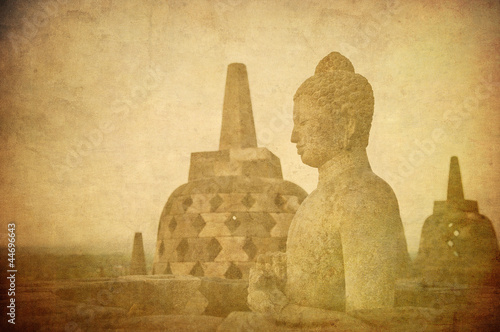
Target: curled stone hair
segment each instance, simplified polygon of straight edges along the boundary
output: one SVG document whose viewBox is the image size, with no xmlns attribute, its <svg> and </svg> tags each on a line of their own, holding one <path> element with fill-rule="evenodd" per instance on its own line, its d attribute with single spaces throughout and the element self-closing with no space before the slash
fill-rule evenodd
<svg viewBox="0 0 500 332">
<path fill-rule="evenodd" d="M 294 96 L 294 100 L 298 100 L 302 96 L 307 96 L 312 97 L 313 101 L 322 109 L 331 112 L 333 116 L 349 118 L 353 119 L 356 125 L 355 130 L 351 138 L 351 146 L 366 147 L 368 144 L 369 133 L 373 116 L 374 102 L 372 87 L 364 77 L 354 72 L 354 68 L 350 61 L 338 52 L 332 52 L 320 61 L 316 68 L 314 76 L 307 79 L 299 88 Z"/>
</svg>

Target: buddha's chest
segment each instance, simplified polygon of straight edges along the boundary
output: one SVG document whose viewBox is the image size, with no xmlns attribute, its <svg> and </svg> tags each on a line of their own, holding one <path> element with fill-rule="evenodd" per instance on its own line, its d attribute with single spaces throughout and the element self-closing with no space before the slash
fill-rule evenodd
<svg viewBox="0 0 500 332">
<path fill-rule="evenodd" d="M 331 254 L 341 249 L 340 235 L 339 230 L 343 217 L 341 205 L 335 196 L 335 192 L 331 192 L 323 190 L 316 190 L 305 200 L 296 213 L 290 227 L 287 242 L 287 252 L 293 254 L 293 251 L 297 250 L 301 252 L 315 253 L 315 255 Z"/>
</svg>

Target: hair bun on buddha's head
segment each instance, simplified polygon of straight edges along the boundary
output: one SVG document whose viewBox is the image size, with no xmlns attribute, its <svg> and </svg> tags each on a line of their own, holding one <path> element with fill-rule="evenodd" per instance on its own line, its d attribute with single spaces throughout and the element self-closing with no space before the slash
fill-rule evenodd
<svg viewBox="0 0 500 332">
<path fill-rule="evenodd" d="M 354 73 L 354 68 L 350 60 L 345 57 L 337 52 L 332 52 L 324 57 L 318 64 L 315 70 L 315 74 L 335 72 L 336 71 L 346 71 Z"/>
</svg>

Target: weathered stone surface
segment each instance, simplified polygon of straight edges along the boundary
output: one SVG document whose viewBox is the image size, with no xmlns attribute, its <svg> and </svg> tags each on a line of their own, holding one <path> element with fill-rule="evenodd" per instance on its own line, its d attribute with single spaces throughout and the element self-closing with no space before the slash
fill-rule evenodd
<svg viewBox="0 0 500 332">
<path fill-rule="evenodd" d="M 425 307 L 436 310 L 436 312 L 453 318 L 453 331 L 495 331 L 500 325 L 500 288 L 496 287 L 474 285 L 440 284 L 429 285 L 420 279 L 399 280 L 396 291 L 396 306 L 406 307 L 410 306 L 415 307 Z"/>
<path fill-rule="evenodd" d="M 91 304 L 120 307 L 128 310 L 136 304 L 143 312 L 162 314 L 203 314 L 209 302 L 200 292 L 201 280 L 197 277 L 164 275 L 165 276 L 133 276 L 121 277 L 113 281 L 79 282 L 73 282 L 63 285 L 55 291 L 56 295 L 65 300 L 90 303 Z"/>
<path fill-rule="evenodd" d="M 323 324 L 314 326 L 308 325 L 308 322 L 300 319 L 310 317 L 306 312 L 302 317 L 296 316 L 290 318 L 295 320 L 293 324 L 289 323 L 288 325 L 275 323 L 272 318 L 263 314 L 252 312 L 233 312 L 224 320 L 217 330 L 217 332 L 246 332 L 250 331 L 269 332 L 290 332 L 294 331 L 315 332 L 332 332 L 336 331 L 355 332 L 357 331 L 362 332 L 375 331 L 371 326 L 363 322 L 344 313 L 331 311 L 327 313 L 328 317 L 323 317 Z"/>
<path fill-rule="evenodd" d="M 233 332 L 256 331 L 267 332 L 276 331 L 280 331 L 278 327 L 273 323 L 273 321 L 261 314 L 252 312 L 232 312 L 220 325 L 217 330 L 217 332 Z"/>
<path fill-rule="evenodd" d="M 319 185 L 302 203 L 295 214 L 289 230 L 286 246 L 286 260 L 279 255 L 264 255 L 250 275 L 248 304 L 253 310 L 272 315 L 277 322 L 284 322 L 299 325 L 321 325 L 342 315 L 341 311 L 349 311 L 376 308 L 393 308 L 396 279 L 405 275 L 409 262 L 405 236 L 399 213 L 398 202 L 390 186 L 371 171 L 366 151 L 374 104 L 371 86 L 364 77 L 355 73 L 350 61 L 338 53 L 331 53 L 320 62 L 314 75 L 300 86 L 294 98 L 294 126 L 291 141 L 297 145 L 298 153 L 305 164 L 317 168 L 319 172 Z M 275 200 L 277 205 L 285 206 L 286 198 L 282 195 L 276 195 Z"/>
<path fill-rule="evenodd" d="M 42 292 L 33 292 L 24 290 L 20 290 L 16 296 L 17 310 L 16 328 L 20 331 L 75 331 L 79 329 L 85 330 L 97 322 L 105 320 L 115 320 L 126 316 L 127 310 L 123 308 L 98 305 L 85 302 L 66 301 L 51 293 L 49 289 L 40 288 Z"/>
<path fill-rule="evenodd" d="M 184 331 L 230 331 L 402 331 L 495 331 L 499 325 L 500 299 L 500 289 L 491 287 L 477 287 L 453 286 L 429 287 L 427 297 L 435 297 L 429 308 L 421 308 L 411 307 L 412 303 L 408 302 L 406 307 L 363 310 L 353 311 L 348 314 L 324 310 L 319 312 L 307 313 L 308 308 L 301 308 L 303 315 L 296 315 L 297 311 L 291 311 L 292 317 L 284 318 L 285 323 L 276 323 L 273 318 L 257 313 L 232 311 L 248 310 L 246 306 L 246 282 L 242 280 L 233 280 L 210 278 L 201 278 L 200 291 L 209 302 L 203 315 L 165 314 L 154 313 L 150 308 L 134 303 L 130 308 L 114 307 L 113 296 L 119 292 L 127 292 L 127 288 L 121 288 L 116 284 L 95 296 L 91 293 L 80 297 L 84 301 L 69 301 L 61 299 L 52 292 L 55 284 L 39 284 L 35 287 L 20 286 L 16 298 L 19 319 L 16 324 L 19 331 L 147 331 L 155 330 Z M 406 281 L 397 285 L 408 290 L 415 289 L 415 293 L 420 294 L 425 287 L 416 281 Z M 65 283 L 80 288 L 87 283 L 95 286 L 100 280 L 79 281 Z M 322 314 L 322 325 L 310 325 L 318 320 L 317 314 Z M 145 277 L 138 276 L 125 279 L 140 279 Z M 233 312 L 227 319 L 223 319 L 229 312 Z M 397 299 L 403 299 L 398 292 Z M 101 282 L 109 282 L 113 280 L 101 280 Z M 405 297 L 406 302 L 411 298 Z"/>
<path fill-rule="evenodd" d="M 222 318 L 218 317 L 191 315 L 158 315 L 154 316 L 127 317 L 116 320 L 101 321 L 93 327 L 92 330 L 100 330 L 105 331 L 113 330 L 122 331 L 165 331 L 188 332 L 196 331 L 203 332 L 215 332 L 217 328 L 222 321 Z"/>
<path fill-rule="evenodd" d="M 399 331 L 403 332 L 410 331 L 453 331 L 453 312 L 440 310 L 431 308 L 404 307 L 398 308 L 384 308 L 353 311 L 348 314 L 370 324 L 377 331 Z"/>
<path fill-rule="evenodd" d="M 435 201 L 433 215 L 426 219 L 423 227 L 418 255 L 414 264 L 416 274 L 427 284 L 440 283 L 473 284 L 496 285 L 500 276 L 500 253 L 495 232 L 490 220 L 479 213 L 477 202 L 464 199 L 460 170 L 457 157 L 451 157 L 447 201 Z"/>
<path fill-rule="evenodd" d="M 217 177 L 243 176 L 248 177 L 257 177 L 282 179 L 282 173 L 280 161 L 275 155 L 265 148 L 256 148 L 235 149 L 223 151 L 211 152 L 200 152 L 192 153 L 191 158 L 191 164 L 189 172 L 189 181 L 194 181 L 202 179 Z"/>
<path fill-rule="evenodd" d="M 230 313 L 234 311 L 250 311 L 247 304 L 248 284 L 245 280 L 233 280 L 214 278 L 202 278 L 200 292 L 208 299 L 208 305 L 205 310 L 204 314 L 214 316 L 225 317 Z"/>
</svg>

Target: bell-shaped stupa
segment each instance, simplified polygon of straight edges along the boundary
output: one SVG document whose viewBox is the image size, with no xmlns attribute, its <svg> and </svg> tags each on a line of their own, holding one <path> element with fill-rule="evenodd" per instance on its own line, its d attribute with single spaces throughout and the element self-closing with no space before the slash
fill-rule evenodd
<svg viewBox="0 0 500 332">
<path fill-rule="evenodd" d="M 433 214 L 426 219 L 422 230 L 419 251 L 414 265 L 417 273 L 424 281 L 429 283 L 492 284 L 496 282 L 499 265 L 499 249 L 495 231 L 490 220 L 479 213 L 477 201 L 465 200 L 464 195 L 458 158 L 452 156 L 450 166 L 447 201 L 435 201 Z"/>
<path fill-rule="evenodd" d="M 153 274 L 173 274 L 216 277 L 235 279 L 246 279 L 252 263 L 257 255 L 270 251 L 284 251 L 289 226 L 294 215 L 307 193 L 297 185 L 283 180 L 280 160 L 267 149 L 257 147 L 257 143 L 246 66 L 238 63 L 229 64 L 227 73 L 219 151 L 192 153 L 188 182 L 175 190 L 168 199 L 160 219 L 155 256 L 153 266 Z"/>
</svg>

